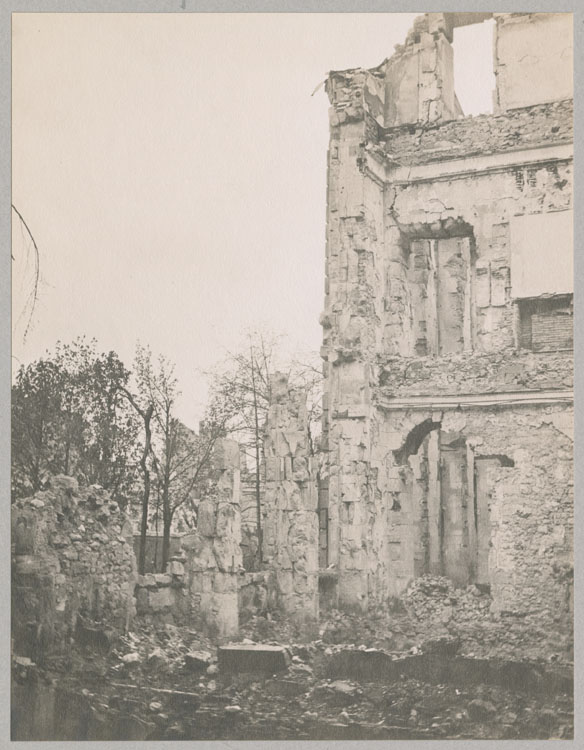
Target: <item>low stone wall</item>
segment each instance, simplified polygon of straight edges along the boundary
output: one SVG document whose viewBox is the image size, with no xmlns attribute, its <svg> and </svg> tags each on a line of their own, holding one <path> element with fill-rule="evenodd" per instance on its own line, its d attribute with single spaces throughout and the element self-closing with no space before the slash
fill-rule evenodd
<svg viewBox="0 0 584 750">
<path fill-rule="evenodd" d="M 52 478 L 51 488 L 12 505 L 12 608 L 13 635 L 16 652 L 37 659 L 54 647 L 66 645 L 76 628 L 79 617 L 89 618 L 115 630 L 122 630 L 128 627 L 135 613 L 134 594 L 136 567 L 131 535 L 123 535 L 130 527 L 115 501 L 101 487 L 80 488 L 76 480 L 65 475 Z"/>
<path fill-rule="evenodd" d="M 187 557 L 180 548 L 177 553 L 172 557 L 167 565 L 167 573 L 148 573 L 142 576 L 138 576 L 135 591 L 136 607 L 137 613 L 143 622 L 161 624 L 165 623 L 174 624 L 183 624 L 188 622 L 191 611 L 191 604 L 187 595 L 184 563 Z"/>
</svg>

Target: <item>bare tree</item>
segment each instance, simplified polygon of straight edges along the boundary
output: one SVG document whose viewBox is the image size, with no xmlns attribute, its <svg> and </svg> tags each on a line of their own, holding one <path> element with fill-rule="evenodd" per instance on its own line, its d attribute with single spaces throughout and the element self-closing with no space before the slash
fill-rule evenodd
<svg viewBox="0 0 584 750">
<path fill-rule="evenodd" d="M 292 387 L 299 387 L 307 393 L 308 409 L 312 427 L 309 434 L 311 450 L 316 451 L 314 438 L 318 431 L 321 411 L 322 376 L 317 355 L 298 356 L 293 359 L 285 359 L 282 354 L 282 336 L 259 329 L 245 333 L 245 343 L 238 352 L 229 352 L 225 360 L 209 375 L 211 379 L 211 392 L 216 400 L 224 404 L 224 411 L 230 415 L 226 422 L 226 428 L 243 446 L 254 488 L 257 532 L 258 538 L 258 563 L 262 561 L 262 498 L 265 479 L 264 442 L 268 410 L 271 402 L 271 376 L 277 371 L 286 372 Z"/>
<path fill-rule="evenodd" d="M 251 476 L 254 486 L 258 543 L 258 562 L 262 560 L 262 509 L 264 438 L 264 432 L 271 395 L 270 377 L 277 368 L 278 348 L 279 337 L 274 334 L 263 331 L 248 331 L 245 335 L 245 344 L 239 352 L 229 352 L 225 360 L 210 375 L 213 398 L 224 405 L 224 411 L 230 415 L 227 421 L 227 431 L 235 436 L 244 450 L 247 465 L 244 470 L 251 468 Z"/>
<path fill-rule="evenodd" d="M 38 246 L 34 236 L 23 216 L 13 203 L 11 205 L 12 209 L 18 218 L 22 228 L 24 229 L 33 249 L 33 275 L 31 287 L 23 303 L 21 312 L 13 323 L 13 327 L 24 317 L 26 320 L 23 336 L 23 341 L 25 341 L 31 327 L 36 306 L 38 299 L 40 279 L 40 254 Z M 16 259 L 14 253 L 11 256 L 14 262 Z M 27 254 L 26 261 L 28 261 L 28 249 Z"/>
<path fill-rule="evenodd" d="M 154 363 L 151 350 L 138 345 L 135 364 L 135 376 L 138 390 L 143 400 L 152 404 L 153 435 L 149 450 L 151 463 L 155 478 L 154 487 L 157 499 L 155 520 L 158 521 L 158 509 L 162 511 L 163 535 L 161 569 L 165 570 L 169 558 L 172 523 L 178 510 L 183 508 L 185 516 L 190 515 L 195 519 L 197 510 L 197 491 L 202 482 L 206 479 L 216 441 L 226 434 L 226 425 L 230 415 L 217 400 L 212 400 L 207 407 L 198 434 L 184 425 L 175 415 L 177 400 L 180 395 L 177 379 L 174 374 L 174 364 L 161 355 Z"/>
</svg>

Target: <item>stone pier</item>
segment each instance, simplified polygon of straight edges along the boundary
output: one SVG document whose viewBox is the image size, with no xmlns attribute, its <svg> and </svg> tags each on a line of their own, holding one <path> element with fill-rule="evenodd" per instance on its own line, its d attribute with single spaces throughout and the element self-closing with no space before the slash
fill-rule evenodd
<svg viewBox="0 0 584 750">
<path fill-rule="evenodd" d="M 197 531 L 183 538 L 183 550 L 186 555 L 185 568 L 187 589 L 194 617 L 206 631 L 221 638 L 230 638 L 238 633 L 238 576 L 242 569 L 240 506 L 240 487 L 239 444 L 231 440 L 222 440 L 216 445 L 212 459 L 212 469 L 208 479 L 206 492 L 198 507 Z"/>
<path fill-rule="evenodd" d="M 297 620 L 315 620 L 318 616 L 318 531 L 316 461 L 310 454 L 308 436 L 308 425 L 305 395 L 290 388 L 285 374 L 276 373 L 271 382 L 272 401 L 269 409 L 265 445 L 266 474 L 264 512 L 263 547 L 264 561 L 274 569 L 278 585 L 280 605 L 285 612 Z"/>
</svg>

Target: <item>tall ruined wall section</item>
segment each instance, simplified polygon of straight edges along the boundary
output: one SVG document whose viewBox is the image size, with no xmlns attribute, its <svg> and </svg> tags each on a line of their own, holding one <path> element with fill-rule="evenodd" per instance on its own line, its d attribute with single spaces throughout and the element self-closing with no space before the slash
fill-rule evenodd
<svg viewBox="0 0 584 750">
<path fill-rule="evenodd" d="M 329 462 L 323 488 L 330 498 L 328 524 L 328 558 L 338 573 L 338 600 L 354 607 L 365 608 L 367 604 L 368 578 L 372 567 L 383 566 L 383 558 L 373 541 L 375 524 L 379 519 L 370 466 L 371 432 L 374 416 L 371 395 L 376 353 L 381 343 L 379 322 L 382 315 L 382 301 L 376 292 L 382 282 L 378 260 L 383 253 L 384 231 L 384 187 L 382 175 L 366 168 L 365 145 L 383 120 L 384 100 L 384 79 L 375 73 L 355 71 L 330 75 L 327 89 L 332 105 L 330 113 L 331 137 L 328 158 L 327 253 L 325 310 L 321 321 L 324 329 L 323 352 L 326 383 L 324 431 Z"/>
<path fill-rule="evenodd" d="M 70 637 L 75 636 L 79 618 L 102 622 L 107 627 L 120 631 L 129 626 L 135 613 L 134 592 L 136 565 L 132 545 L 131 525 L 105 490 L 99 487 L 80 488 L 74 477 L 57 476 L 52 479 L 50 488 L 12 506 L 12 608 L 13 636 L 17 653 L 39 658 L 54 648 L 66 648 Z"/>
<path fill-rule="evenodd" d="M 278 372 L 271 380 L 272 401 L 269 407 L 264 447 L 266 466 L 266 477 L 264 503 L 263 552 L 264 562 L 274 571 L 279 605 L 288 616 L 297 621 L 309 621 L 318 619 L 318 566 L 317 465 L 309 450 L 306 396 L 298 391 L 289 388 L 287 378 Z"/>
<path fill-rule="evenodd" d="M 362 608 L 401 593 L 415 575 L 444 573 L 460 584 L 477 581 L 490 587 L 494 610 L 530 617 L 539 611 L 555 633 L 569 622 L 572 511 L 571 442 L 573 357 L 571 351 L 572 93 L 564 84 L 548 91 L 536 85 L 542 60 L 555 77 L 571 65 L 570 14 L 496 14 L 496 114 L 463 118 L 458 111 L 450 77 L 452 28 L 483 19 L 468 20 L 472 14 L 425 14 L 393 57 L 375 69 L 331 73 L 326 86 L 331 103 L 328 166 L 326 293 L 322 322 L 326 385 L 324 430 L 328 453 L 329 559 L 338 572 L 338 600 L 341 606 Z M 550 37 L 530 57 L 514 58 L 509 38 L 531 38 Z M 518 80 L 527 80 L 519 102 Z"/>
<path fill-rule="evenodd" d="M 198 507 L 196 532 L 183 538 L 184 563 L 186 595 L 194 622 L 198 622 L 209 632 L 220 637 L 231 637 L 238 633 L 238 577 L 243 570 L 241 546 L 240 459 L 239 444 L 231 440 L 222 440 L 217 443 L 212 456 L 212 467 L 206 491 Z"/>
</svg>

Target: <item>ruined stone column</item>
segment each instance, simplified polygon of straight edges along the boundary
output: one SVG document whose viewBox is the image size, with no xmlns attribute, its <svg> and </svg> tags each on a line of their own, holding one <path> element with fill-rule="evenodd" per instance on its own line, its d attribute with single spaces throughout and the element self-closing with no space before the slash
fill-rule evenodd
<svg viewBox="0 0 584 750">
<path fill-rule="evenodd" d="M 272 400 L 268 414 L 267 431 L 265 440 L 266 484 L 264 507 L 263 559 L 275 569 L 281 605 L 286 613 L 299 620 L 312 620 L 318 618 L 318 526 L 317 503 L 316 462 L 309 454 L 306 395 L 290 389 L 285 375 L 278 373 L 271 380 Z"/>
<path fill-rule="evenodd" d="M 216 444 L 211 461 L 212 469 L 208 480 L 206 492 L 198 507 L 197 531 L 183 538 L 182 544 L 187 556 L 185 567 L 188 588 L 194 617 L 212 634 L 222 638 L 234 636 L 238 631 L 238 575 L 242 567 L 241 546 L 239 445 L 233 440 L 221 440 Z"/>
</svg>

